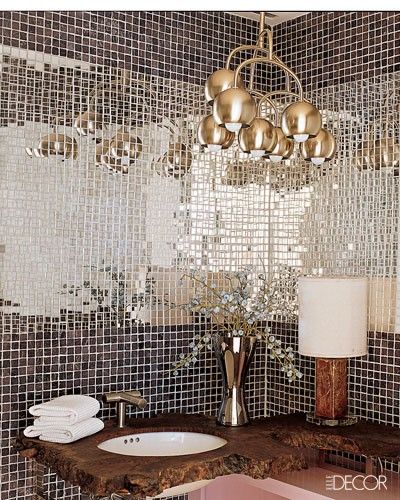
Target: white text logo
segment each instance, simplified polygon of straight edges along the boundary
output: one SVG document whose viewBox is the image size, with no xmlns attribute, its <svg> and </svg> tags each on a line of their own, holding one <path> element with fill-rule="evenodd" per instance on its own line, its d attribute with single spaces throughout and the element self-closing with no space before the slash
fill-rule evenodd
<svg viewBox="0 0 400 500">
<path fill-rule="evenodd" d="M 357 476 L 349 475 L 330 475 L 326 477 L 326 490 L 331 491 L 338 491 L 343 490 L 347 491 L 356 490 L 360 491 L 365 490 L 374 491 L 383 489 L 387 490 L 387 484 L 386 486 L 387 477 L 383 475 L 376 476 L 372 475 L 355 475 Z"/>
</svg>

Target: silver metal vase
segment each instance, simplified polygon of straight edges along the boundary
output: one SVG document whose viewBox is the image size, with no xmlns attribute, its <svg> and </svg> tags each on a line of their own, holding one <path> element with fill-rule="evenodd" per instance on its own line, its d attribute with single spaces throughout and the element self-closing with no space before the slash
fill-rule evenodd
<svg viewBox="0 0 400 500">
<path fill-rule="evenodd" d="M 214 343 L 214 349 L 218 358 L 223 377 L 224 387 L 223 399 L 218 412 L 217 423 L 221 425 L 234 427 L 248 424 L 250 420 L 244 395 L 244 386 L 247 373 L 255 351 L 257 340 L 255 337 L 216 336 Z"/>
</svg>

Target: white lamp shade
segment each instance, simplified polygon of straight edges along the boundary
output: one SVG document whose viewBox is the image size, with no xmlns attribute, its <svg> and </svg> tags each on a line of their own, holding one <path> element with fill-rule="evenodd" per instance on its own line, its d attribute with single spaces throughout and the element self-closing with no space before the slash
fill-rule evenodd
<svg viewBox="0 0 400 500">
<path fill-rule="evenodd" d="M 322 358 L 342 358 L 360 356 L 367 354 L 368 287 L 368 278 L 334 277 L 300 277 L 299 282 L 299 353 L 303 355 Z"/>
</svg>

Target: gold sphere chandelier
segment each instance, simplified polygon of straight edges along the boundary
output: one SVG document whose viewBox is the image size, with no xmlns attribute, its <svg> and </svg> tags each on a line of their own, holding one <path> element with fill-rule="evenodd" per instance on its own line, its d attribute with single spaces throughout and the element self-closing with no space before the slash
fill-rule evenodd
<svg viewBox="0 0 400 500">
<path fill-rule="evenodd" d="M 207 80 L 205 87 L 205 98 L 212 107 L 212 113 L 204 118 L 198 128 L 198 139 L 205 151 L 214 152 L 229 148 L 233 144 L 236 132 L 240 150 L 254 158 L 266 158 L 273 162 L 289 159 L 293 152 L 295 143 L 301 143 L 300 151 L 304 159 L 318 165 L 333 158 L 336 150 L 336 143 L 333 135 L 322 127 L 322 119 L 319 110 L 304 98 L 302 85 L 297 75 L 273 53 L 272 27 L 265 25 L 265 12 L 260 12 L 260 31 L 256 45 L 242 45 L 233 49 L 226 60 L 225 68 L 216 70 Z M 254 83 L 256 66 L 261 64 L 273 66 L 281 69 L 286 77 L 285 87 L 281 89 L 268 89 L 264 92 L 254 89 Z M 233 57 L 241 51 L 253 51 L 252 56 L 239 64 L 235 70 L 230 69 Z M 246 67 L 250 69 L 249 86 L 245 86 L 241 73 Z M 283 111 L 279 100 L 283 98 L 293 100 Z M 273 120 L 268 116 L 273 113 Z"/>
<path fill-rule="evenodd" d="M 302 143 L 300 147 L 301 149 L 302 156 L 307 160 L 318 166 L 325 162 L 330 160 L 334 157 L 336 150 L 336 143 L 334 137 L 328 130 L 321 128 L 318 134 Z"/>
<path fill-rule="evenodd" d="M 202 119 L 198 127 L 197 133 L 199 142 L 202 146 L 207 148 L 211 152 L 217 152 L 222 149 L 226 149 L 231 146 L 235 138 L 235 134 L 220 126 L 215 122 L 211 114 Z"/>
<path fill-rule="evenodd" d="M 258 158 L 263 156 L 267 153 L 272 152 L 276 146 L 278 141 L 278 137 L 274 125 L 269 120 L 262 118 L 255 118 L 252 122 L 249 127 L 240 129 L 238 137 L 240 148 L 244 153 L 249 153 L 254 157 Z"/>
<path fill-rule="evenodd" d="M 220 93 L 230 88 L 234 87 L 235 72 L 229 69 L 220 69 L 211 74 L 208 78 L 206 82 L 205 89 L 205 94 L 207 102 L 212 105 L 216 96 Z M 239 77 L 237 83 L 238 87 L 243 89 L 245 86 L 240 76 Z"/>
</svg>

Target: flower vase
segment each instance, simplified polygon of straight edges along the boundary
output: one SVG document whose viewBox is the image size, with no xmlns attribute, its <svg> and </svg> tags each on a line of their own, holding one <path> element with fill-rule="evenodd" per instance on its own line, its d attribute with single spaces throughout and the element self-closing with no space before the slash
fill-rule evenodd
<svg viewBox="0 0 400 500">
<path fill-rule="evenodd" d="M 217 336 L 214 343 L 214 349 L 216 353 L 222 373 L 224 386 L 223 393 L 223 398 L 218 412 L 217 423 L 221 425 L 233 427 L 241 426 L 249 424 L 250 420 L 244 394 L 244 387 L 249 367 L 255 352 L 257 341 L 256 337 L 248 337 L 228 336 Z"/>
</svg>

